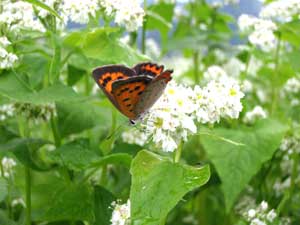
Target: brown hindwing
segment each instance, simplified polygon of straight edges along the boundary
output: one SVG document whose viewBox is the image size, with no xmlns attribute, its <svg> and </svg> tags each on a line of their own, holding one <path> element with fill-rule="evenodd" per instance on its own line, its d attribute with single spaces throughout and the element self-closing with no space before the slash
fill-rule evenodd
<svg viewBox="0 0 300 225">
<path fill-rule="evenodd" d="M 140 99 L 140 97 L 143 93 L 147 86 L 152 80 L 152 78 L 147 76 L 138 76 L 134 77 L 131 77 L 125 80 L 123 80 L 115 81 L 112 85 L 112 94 L 118 105 L 121 112 L 128 117 L 128 118 L 133 120 L 137 118 L 139 115 L 135 113 L 134 109 L 135 109 Z"/>
</svg>

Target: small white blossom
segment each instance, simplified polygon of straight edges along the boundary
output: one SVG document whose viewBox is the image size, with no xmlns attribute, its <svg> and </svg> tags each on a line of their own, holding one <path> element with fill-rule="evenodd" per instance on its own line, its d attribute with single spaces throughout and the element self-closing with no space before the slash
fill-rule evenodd
<svg viewBox="0 0 300 225">
<path fill-rule="evenodd" d="M 273 32 L 277 30 L 277 25 L 270 20 L 269 20 L 257 18 L 255 17 L 244 14 L 239 17 L 238 22 L 239 27 L 242 32 L 249 33 L 249 39 L 250 43 L 259 47 L 260 47 L 263 51 L 268 52 L 276 48 L 277 43 L 277 39 Z"/>
<path fill-rule="evenodd" d="M 293 77 L 294 78 L 290 78 L 286 83 L 284 87 L 284 90 L 288 93 L 296 94 L 300 92 L 300 79 Z"/>
<path fill-rule="evenodd" d="M 227 76 L 227 74 L 221 67 L 216 65 L 211 65 L 213 66 L 208 67 L 206 71 L 204 72 L 203 76 L 205 81 L 217 80 L 224 76 Z"/>
<path fill-rule="evenodd" d="M 268 208 L 268 203 L 266 201 L 262 201 L 260 205 L 260 209 L 263 211 L 266 211 Z"/>
<path fill-rule="evenodd" d="M 0 108 L 0 121 L 3 121 L 8 118 L 13 116 L 15 111 L 14 105 L 12 104 L 3 104 L 5 105 L 1 105 Z"/>
<path fill-rule="evenodd" d="M 257 218 L 256 218 L 252 220 L 250 224 L 251 225 L 268 225 L 266 223 Z"/>
<path fill-rule="evenodd" d="M 260 106 L 255 106 L 253 110 L 247 112 L 243 120 L 246 123 L 251 124 L 255 122 L 256 120 L 261 119 L 265 119 L 267 116 L 267 114 L 265 110 Z"/>
<path fill-rule="evenodd" d="M 260 17 L 264 18 L 278 20 L 276 21 L 283 22 L 287 22 L 291 21 L 294 17 L 299 19 L 300 17 L 300 1 L 298 0 L 278 0 L 272 2 L 268 4 L 262 9 L 260 13 Z"/>
<path fill-rule="evenodd" d="M 115 202 L 111 205 L 114 207 L 114 211 L 113 211 L 111 220 L 111 225 L 124 225 L 128 224 L 130 217 L 130 200 L 128 200 L 127 203 L 121 205 Z"/>
<path fill-rule="evenodd" d="M 223 65 L 223 67 L 227 74 L 228 74 L 232 77 L 237 77 L 244 71 L 246 67 L 245 64 L 238 59 L 234 57 L 233 58 L 229 58 L 231 59 Z"/>
<path fill-rule="evenodd" d="M 16 165 L 16 163 L 14 159 L 7 157 L 3 157 L 1 161 L 2 166 L 3 170 L 3 176 L 8 178 L 9 177 L 13 174 L 13 169 Z"/>
<path fill-rule="evenodd" d="M 277 215 L 274 209 L 273 209 L 270 211 L 269 212 L 266 217 L 269 222 L 273 222 L 273 221 L 277 216 Z"/>
<path fill-rule="evenodd" d="M 23 199 L 21 198 L 16 198 L 18 199 L 13 199 L 11 203 L 11 206 L 14 207 L 18 205 L 20 205 L 24 207 L 26 207 L 26 205 Z"/>
<path fill-rule="evenodd" d="M 5 47 L 11 44 L 11 42 L 6 38 L 8 37 L 3 36 L 1 37 L 0 38 L 0 46 Z"/>
<path fill-rule="evenodd" d="M 248 212 L 248 217 L 250 218 L 254 218 L 256 214 L 256 211 L 254 209 L 250 209 Z"/>
<path fill-rule="evenodd" d="M 18 1 L 2 0 L 0 4 L 2 8 L 0 15 L 0 24 L 5 24 L 9 31 L 12 31 L 18 33 L 22 30 L 25 29 L 35 30 L 44 32 L 45 30 L 43 26 L 36 17 L 34 13 L 34 10 L 31 4 L 23 1 Z"/>
<path fill-rule="evenodd" d="M 149 137 L 144 133 L 139 131 L 138 129 L 131 129 L 122 133 L 122 140 L 127 143 L 132 144 L 136 144 L 140 146 L 144 146 L 147 141 Z"/>
<path fill-rule="evenodd" d="M 120 0 L 100 0 L 101 7 L 102 6 L 105 10 L 106 14 L 110 16 L 114 16 L 115 20 L 116 23 L 120 25 L 125 27 L 128 31 L 135 31 L 140 27 L 142 26 L 145 13 L 142 7 L 140 6 L 139 1 L 135 0 L 128 1 Z"/>
<path fill-rule="evenodd" d="M 77 23 L 84 24 L 88 23 L 89 21 L 90 16 L 95 18 L 97 12 L 100 8 L 98 0 L 64 0 L 63 2 L 62 9 L 63 13 L 72 21 Z"/>
</svg>

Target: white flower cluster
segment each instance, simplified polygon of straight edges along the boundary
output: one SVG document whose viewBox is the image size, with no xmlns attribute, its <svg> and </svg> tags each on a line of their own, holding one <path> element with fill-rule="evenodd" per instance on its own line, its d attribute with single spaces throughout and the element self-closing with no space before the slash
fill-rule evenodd
<svg viewBox="0 0 300 225">
<path fill-rule="evenodd" d="M 242 14 L 238 19 L 238 24 L 241 31 L 246 33 L 249 34 L 249 38 L 248 38 L 251 44 L 255 45 L 261 48 L 263 51 L 268 52 L 272 50 L 276 47 L 278 41 L 274 33 L 277 29 L 277 25 L 270 20 L 262 19 L 252 16 L 246 14 Z"/>
<path fill-rule="evenodd" d="M 208 67 L 206 71 L 203 73 L 203 77 L 205 81 L 218 80 L 222 77 L 227 76 L 227 74 L 221 67 L 216 65 L 211 65 L 213 66 Z"/>
<path fill-rule="evenodd" d="M 8 69 L 13 67 L 18 59 L 18 57 L 14 54 L 10 52 L 7 51 L 7 47 L 12 44 L 11 43 L 5 36 L 1 36 L 3 37 L 0 37 L 0 69 Z"/>
<path fill-rule="evenodd" d="M 291 106 L 299 106 L 300 104 L 299 98 L 300 90 L 300 79 L 295 77 L 288 79 L 287 81 L 283 88 L 283 90 L 281 94 L 286 98 L 290 100 L 291 104 Z"/>
<path fill-rule="evenodd" d="M 156 146 L 164 151 L 170 152 L 175 150 L 182 141 L 186 141 L 188 136 L 197 132 L 196 121 L 203 123 L 213 123 L 218 122 L 223 117 L 234 118 L 238 118 L 239 114 L 242 110 L 241 99 L 244 95 L 241 91 L 237 81 L 227 76 L 223 76 L 216 80 L 212 80 L 204 87 L 197 86 L 193 89 L 182 85 L 179 85 L 172 81 L 168 85 L 164 93 L 144 117 L 141 122 L 141 126 L 143 127 L 143 131 L 148 137 L 152 139 Z"/>
<path fill-rule="evenodd" d="M 15 111 L 16 113 L 21 115 L 28 119 L 32 120 L 36 123 L 38 123 L 42 121 L 49 121 L 51 117 L 52 113 L 54 115 L 56 115 L 56 109 L 55 104 L 48 104 L 36 105 L 28 103 L 15 103 L 14 105 Z"/>
<path fill-rule="evenodd" d="M 114 16 L 115 20 L 116 23 L 120 25 L 125 27 L 128 31 L 135 31 L 140 27 L 142 26 L 145 13 L 143 9 L 140 5 L 138 0 L 125 1 L 123 0 L 100 0 L 100 4 L 103 8 L 104 6 L 105 11 L 108 16 Z"/>
<path fill-rule="evenodd" d="M 292 20 L 294 18 L 299 19 L 300 17 L 300 0 L 278 0 L 270 3 L 265 6 L 260 13 L 260 17 L 268 19 L 272 19 L 276 20 L 280 22 L 288 22 Z"/>
<path fill-rule="evenodd" d="M 127 203 L 123 204 L 119 204 L 115 202 L 112 203 L 113 208 L 114 206 L 114 212 L 113 210 L 111 221 L 110 219 L 111 225 L 125 225 L 129 224 L 130 214 L 130 200 L 128 200 Z"/>
<path fill-rule="evenodd" d="M 16 165 L 16 163 L 14 159 L 7 157 L 3 157 L 1 161 L 2 166 L 3 170 L 2 173 L 3 171 L 3 176 L 7 178 L 11 176 L 12 176 L 13 172 L 13 169 Z"/>
<path fill-rule="evenodd" d="M 127 130 L 123 132 L 121 136 L 123 141 L 129 144 L 135 144 L 141 146 L 145 145 L 148 139 L 148 136 L 143 132 L 141 132 L 137 129 L 133 129 L 135 128 L 128 130 Z"/>
<path fill-rule="evenodd" d="M 248 124 L 252 124 L 256 121 L 260 119 L 265 119 L 267 116 L 267 112 L 260 106 L 256 106 L 252 109 L 254 110 L 249 111 L 246 113 L 244 118 L 243 119 L 244 122 Z"/>
<path fill-rule="evenodd" d="M 280 150 L 287 153 L 288 155 L 292 155 L 294 153 L 300 153 L 300 138 L 299 138 L 295 136 L 290 136 L 292 137 L 287 137 L 283 139 L 280 146 Z"/>
<path fill-rule="evenodd" d="M 95 17 L 96 16 L 96 12 L 100 9 L 99 2 L 98 0 L 63 0 L 63 3 L 61 7 L 62 9 L 63 14 L 67 17 L 72 21 L 76 23 L 85 24 L 89 22 L 90 16 Z"/>
<path fill-rule="evenodd" d="M 17 33 L 24 29 L 27 29 L 41 31 L 45 31 L 44 27 L 42 25 L 39 20 L 36 19 L 34 12 L 34 10 L 31 4 L 23 1 L 2 0 L 0 4 L 0 9 L 2 6 L 2 9 L 0 15 L 0 24 L 2 24 L 10 31 Z"/>
<path fill-rule="evenodd" d="M 0 121 L 3 121 L 10 117 L 12 117 L 14 115 L 15 109 L 13 105 L 14 104 L 3 104 L 5 105 L 1 105 L 0 108 Z"/>
<path fill-rule="evenodd" d="M 274 221 L 277 216 L 276 211 L 275 213 L 274 209 L 270 210 L 268 210 L 268 203 L 264 201 L 262 201 L 260 205 L 255 209 L 252 209 L 248 210 L 247 214 L 245 215 L 247 219 L 250 223 L 250 225 L 262 225 L 273 224 Z"/>
</svg>

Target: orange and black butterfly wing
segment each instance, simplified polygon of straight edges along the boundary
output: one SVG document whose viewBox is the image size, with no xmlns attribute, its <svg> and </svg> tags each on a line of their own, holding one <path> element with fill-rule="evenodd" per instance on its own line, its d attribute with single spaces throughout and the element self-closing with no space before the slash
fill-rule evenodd
<svg viewBox="0 0 300 225">
<path fill-rule="evenodd" d="M 171 74 L 174 72 L 171 70 L 166 70 L 159 75 L 154 78 L 147 86 L 143 93 L 141 95 L 139 101 L 136 105 L 134 110 L 135 114 L 140 115 L 148 111 L 160 97 L 163 93 L 166 87 L 168 82 L 172 79 Z"/>
<path fill-rule="evenodd" d="M 164 66 L 149 62 L 144 62 L 146 63 L 140 63 L 133 67 L 133 69 L 136 73 L 138 75 L 147 75 L 153 77 L 155 77 L 159 75 L 163 72 L 164 68 Z"/>
<path fill-rule="evenodd" d="M 103 91 L 114 105 L 119 109 L 119 107 L 116 102 L 112 94 L 112 83 L 118 80 L 122 80 L 126 79 L 130 77 L 136 76 L 136 75 L 135 71 L 122 65 L 107 65 L 109 66 L 105 66 L 97 68 L 93 71 L 93 75 L 94 79 L 98 85 Z"/>
<path fill-rule="evenodd" d="M 130 119 L 133 120 L 137 119 L 140 115 L 135 112 L 136 105 L 140 102 L 140 98 L 149 84 L 150 84 L 153 78 L 152 78 L 148 76 L 134 76 L 136 77 L 131 77 L 125 80 L 120 80 L 113 82 L 112 87 L 112 94 L 118 105 L 121 112 L 125 115 Z"/>
</svg>

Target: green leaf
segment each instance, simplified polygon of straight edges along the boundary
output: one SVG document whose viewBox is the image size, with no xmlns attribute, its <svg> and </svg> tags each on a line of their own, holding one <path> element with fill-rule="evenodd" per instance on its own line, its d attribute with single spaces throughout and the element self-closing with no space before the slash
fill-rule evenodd
<svg viewBox="0 0 300 225">
<path fill-rule="evenodd" d="M 80 31 L 82 32 L 74 32 L 70 34 L 65 38 L 64 43 L 67 47 L 75 48 L 75 49 L 79 48 L 87 57 L 95 59 L 107 64 L 110 63 L 116 63 L 120 64 L 132 65 L 144 60 L 149 59 L 144 56 L 138 53 L 127 45 L 120 42 L 119 37 L 119 30 L 114 28 L 100 28 L 90 32 Z"/>
<path fill-rule="evenodd" d="M 79 101 L 81 102 L 61 102 L 56 104 L 58 117 L 58 125 L 61 137 L 64 137 L 70 134 L 79 133 L 87 129 L 92 128 L 97 125 L 101 126 L 108 127 L 110 122 L 106 115 L 110 115 L 108 111 L 103 107 L 95 106 L 89 103 Z"/>
<path fill-rule="evenodd" d="M 201 141 L 207 153 L 208 157 L 214 164 L 222 182 L 221 188 L 224 194 L 227 212 L 230 210 L 234 202 L 240 193 L 251 179 L 260 169 L 264 162 L 269 161 L 278 147 L 287 129 L 287 127 L 279 122 L 274 120 L 262 120 L 252 127 L 242 127 L 238 129 L 232 129 L 218 128 L 213 130 L 214 136 L 201 135 Z M 216 137 L 221 137 L 237 143 L 243 143 L 243 145 L 236 145 Z"/>
<path fill-rule="evenodd" d="M 86 70 L 83 70 L 69 64 L 67 68 L 68 70 L 68 77 L 67 82 L 69 86 L 71 86 L 75 84 L 87 73 Z"/>
<path fill-rule="evenodd" d="M 49 143 L 50 142 L 42 139 L 22 138 L 16 138 L 14 139 L 9 141 L 3 144 L 0 144 L 0 149 L 1 151 L 12 152 L 21 163 L 33 169 L 38 171 L 42 171 L 47 170 L 47 168 L 43 168 L 43 166 L 39 165 L 38 164 L 34 158 L 32 153 L 33 153 L 37 150 L 44 145 Z"/>
<path fill-rule="evenodd" d="M 30 88 L 28 84 L 23 80 L 21 76 L 15 73 L 11 72 L 11 73 L 2 74 L 0 77 L 0 95 L 1 95 L 10 99 L 17 102 L 23 102 L 35 104 L 39 104 L 52 103 L 58 101 L 65 101 L 63 100 L 70 101 L 80 100 L 84 99 L 74 92 L 72 88 L 64 85 L 60 83 L 53 84 L 53 85 L 39 91 L 36 91 Z"/>
<path fill-rule="evenodd" d="M 146 25 L 147 29 L 152 30 L 159 30 L 163 42 L 166 42 L 168 39 L 168 33 L 172 27 L 172 23 L 174 8 L 175 5 L 173 4 L 161 2 L 158 4 L 154 4 L 150 6 L 147 10 L 147 16 Z"/>
<path fill-rule="evenodd" d="M 0 177 L 0 202 L 1 202 L 6 198 L 7 194 L 7 184 L 8 186 L 6 179 L 4 177 Z"/>
<path fill-rule="evenodd" d="M 283 24 L 279 29 L 280 33 L 280 38 L 283 40 L 287 41 L 296 47 L 299 48 L 300 44 L 300 21 L 298 20 L 294 21 L 292 21 L 288 23 Z"/>
<path fill-rule="evenodd" d="M 98 167 L 109 164 L 113 164 L 122 165 L 128 168 L 130 168 L 131 163 L 132 159 L 132 156 L 126 153 L 116 153 L 114 154 L 108 155 L 101 158 L 102 159 L 97 160 L 91 164 L 91 167 Z"/>
<path fill-rule="evenodd" d="M 88 222 L 94 221 L 94 208 L 92 192 L 89 187 L 89 186 L 82 184 L 81 185 L 72 183 L 67 183 L 69 184 L 64 184 L 64 186 L 52 191 L 55 192 L 51 199 L 48 206 L 45 214 L 43 219 L 50 221 L 68 220 L 75 221 L 79 220 L 86 221 L 90 221 Z"/>
<path fill-rule="evenodd" d="M 61 20 L 63 19 L 59 16 L 59 15 L 55 10 L 51 8 L 47 5 L 40 1 L 36 0 L 25 0 L 25 1 L 30 3 L 41 8 L 42 8 L 50 13 Z"/>
<path fill-rule="evenodd" d="M 116 200 L 112 193 L 106 189 L 100 186 L 95 186 L 94 191 L 95 199 L 94 215 L 95 213 L 95 225 L 110 225 L 111 223 L 110 221 L 113 209 L 112 206 L 112 202 Z"/>
<path fill-rule="evenodd" d="M 17 225 L 16 223 L 7 217 L 7 213 L 6 213 L 2 210 L 0 210 L 0 224 L 3 225 L 1 224 L 6 225 Z"/>
<path fill-rule="evenodd" d="M 90 150 L 88 145 L 85 140 L 77 140 L 70 143 L 63 145 L 54 151 L 49 154 L 50 157 L 59 164 L 68 168 L 72 170 L 79 171 L 88 168 L 90 164 L 100 158 L 94 151 Z"/>
<path fill-rule="evenodd" d="M 168 213 L 183 197 L 186 193 L 205 184 L 208 180 L 210 176 L 209 166 L 205 166 L 201 168 L 197 168 L 186 165 L 171 162 L 168 158 L 162 157 L 150 152 L 144 150 L 139 152 L 133 161 L 131 166 L 132 182 L 130 195 L 131 205 L 131 212 L 132 224 L 145 225 L 157 225 L 162 223 L 166 218 Z"/>
</svg>

